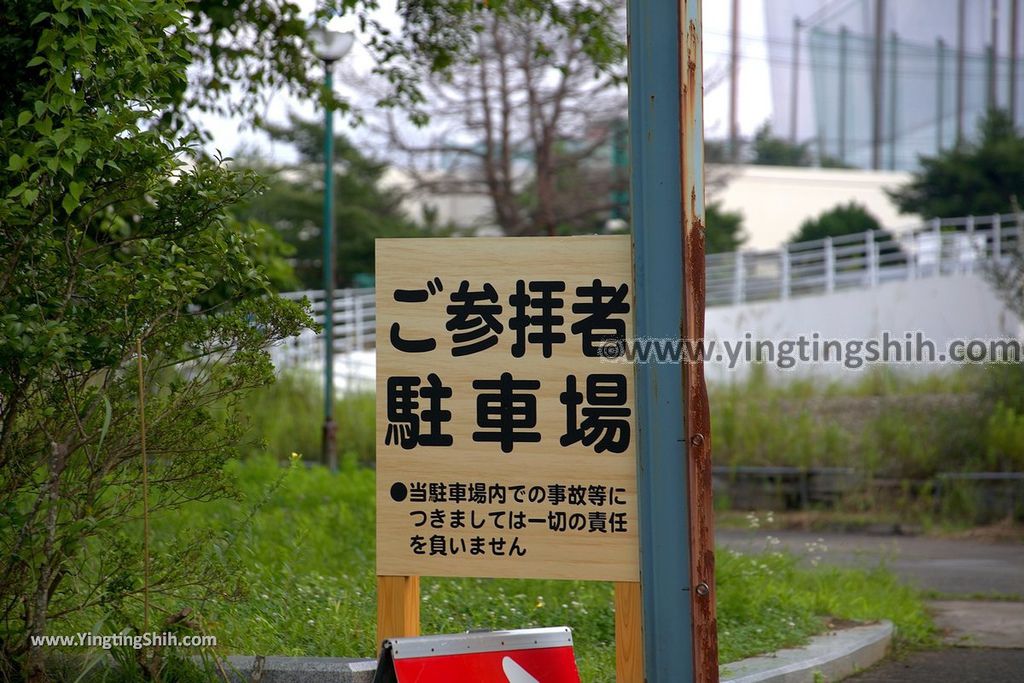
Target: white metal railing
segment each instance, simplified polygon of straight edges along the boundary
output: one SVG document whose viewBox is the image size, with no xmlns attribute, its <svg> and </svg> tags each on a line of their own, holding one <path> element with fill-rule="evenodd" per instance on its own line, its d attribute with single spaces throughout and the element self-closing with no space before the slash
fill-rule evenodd
<svg viewBox="0 0 1024 683">
<path fill-rule="evenodd" d="M 375 349 L 375 290 L 371 288 L 335 289 L 333 299 L 333 318 L 334 352 L 340 356 Z M 279 368 L 315 365 L 323 361 L 324 349 L 322 337 L 311 331 L 305 331 L 300 335 L 281 342 L 272 349 L 273 363 Z M 282 297 L 293 300 L 309 299 L 315 321 L 322 326 L 325 320 L 325 298 L 323 290 L 308 290 L 295 292 L 281 293 Z"/>
<path fill-rule="evenodd" d="M 866 232 L 787 245 L 779 249 L 764 251 L 741 251 L 708 255 L 706 261 L 706 305 L 715 306 L 784 299 L 811 294 L 831 293 L 839 290 L 870 288 L 886 282 L 960 273 L 974 272 L 988 259 L 998 259 L 1024 242 L 1024 214 L 1004 214 L 990 216 L 937 219 L 918 227 L 882 232 Z"/>
<path fill-rule="evenodd" d="M 708 255 L 706 259 L 706 297 L 707 307 L 784 299 L 800 296 L 874 287 L 884 283 L 976 271 L 987 259 L 998 259 L 1018 247 L 1024 248 L 1024 214 L 1005 214 L 985 217 L 968 217 L 933 220 L 924 226 L 884 232 L 868 232 L 787 245 L 774 251 L 741 251 Z M 334 351 L 341 356 L 350 358 L 375 347 L 375 301 L 373 288 L 334 290 Z M 278 344 L 273 350 L 273 361 L 278 368 L 315 365 L 323 361 L 322 337 L 310 331 Z M 282 297 L 297 300 L 308 297 L 318 324 L 324 324 L 324 291 L 320 290 L 282 293 Z"/>
</svg>

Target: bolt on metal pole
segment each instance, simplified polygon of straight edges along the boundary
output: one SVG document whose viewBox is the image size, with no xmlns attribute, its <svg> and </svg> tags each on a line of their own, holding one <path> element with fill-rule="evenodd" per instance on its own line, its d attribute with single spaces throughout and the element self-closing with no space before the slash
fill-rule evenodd
<svg viewBox="0 0 1024 683">
<path fill-rule="evenodd" d="M 322 244 L 323 248 L 324 320 L 324 420 L 322 434 L 322 463 L 335 472 L 338 468 L 336 441 L 337 424 L 334 419 L 335 390 L 334 381 L 334 336 L 333 332 L 335 251 L 333 199 L 333 109 L 329 100 L 325 106 L 324 171 L 324 203 Z M 325 60 L 325 88 L 329 94 L 333 89 L 333 62 Z"/>
</svg>

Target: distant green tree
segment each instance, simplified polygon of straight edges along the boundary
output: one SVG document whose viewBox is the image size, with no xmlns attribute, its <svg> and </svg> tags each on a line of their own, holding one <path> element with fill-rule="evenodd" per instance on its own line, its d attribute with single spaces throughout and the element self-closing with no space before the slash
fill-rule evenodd
<svg viewBox="0 0 1024 683">
<path fill-rule="evenodd" d="M 704 158 L 706 163 L 720 164 L 731 163 L 732 161 L 730 153 L 728 140 L 705 139 L 704 144 Z"/>
<path fill-rule="evenodd" d="M 1024 136 L 1015 128 L 1005 111 L 993 110 L 980 122 L 976 141 L 946 150 L 935 156 L 920 158 L 921 168 L 906 185 L 888 193 L 902 213 L 918 214 L 926 218 L 938 218 L 971 215 L 987 215 L 1011 211 L 1015 197 L 1019 200 L 1024 192 Z"/>
<path fill-rule="evenodd" d="M 843 161 L 839 158 L 828 154 L 819 155 L 818 164 L 821 168 L 838 169 L 852 169 L 857 167 Z"/>
<path fill-rule="evenodd" d="M 743 216 L 741 212 L 724 210 L 719 202 L 713 202 L 705 206 L 705 245 L 706 253 L 717 253 L 735 251 L 739 249 L 747 239 L 743 226 Z"/>
<path fill-rule="evenodd" d="M 789 243 L 796 243 L 871 231 L 881 231 L 881 226 L 877 219 L 861 205 L 852 201 L 850 203 L 838 205 L 822 213 L 818 217 L 805 220 L 794 235 L 789 239 Z"/>
<path fill-rule="evenodd" d="M 287 126 L 268 128 L 272 138 L 295 144 L 300 158 L 298 164 L 284 167 L 269 168 L 255 161 L 247 162 L 257 170 L 269 176 L 267 191 L 234 209 L 239 219 L 253 219 L 269 226 L 291 247 L 291 257 L 296 276 L 304 288 L 322 288 L 323 162 L 324 127 L 318 123 L 305 121 L 293 116 Z M 357 274 L 374 273 L 374 239 L 378 237 L 421 236 L 431 234 L 419 229 L 403 212 L 400 206 L 401 196 L 397 191 L 382 188 L 379 183 L 387 165 L 366 157 L 347 137 L 336 135 L 334 141 L 335 156 L 334 205 L 336 255 L 336 285 L 350 285 Z"/>
<path fill-rule="evenodd" d="M 874 237 L 879 246 L 879 255 L 882 265 L 892 265 L 906 261 L 901 248 L 890 233 L 882 228 L 878 220 L 860 204 L 852 201 L 847 204 L 842 204 L 826 211 L 815 218 L 805 220 L 797 231 L 790 239 L 790 244 L 863 233 L 871 231 L 875 233 Z M 841 266 L 844 270 L 860 269 L 867 264 L 859 262 L 855 265 L 848 263 Z"/>
<path fill-rule="evenodd" d="M 757 131 L 753 142 L 754 158 L 752 163 L 758 165 L 795 166 L 810 166 L 812 162 L 811 157 L 807 144 L 794 144 L 780 137 L 773 135 L 770 123 L 766 121 Z"/>
</svg>

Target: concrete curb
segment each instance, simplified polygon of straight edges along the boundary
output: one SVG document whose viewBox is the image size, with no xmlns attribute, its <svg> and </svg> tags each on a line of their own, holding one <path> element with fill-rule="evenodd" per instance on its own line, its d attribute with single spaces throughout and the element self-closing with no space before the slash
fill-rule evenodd
<svg viewBox="0 0 1024 683">
<path fill-rule="evenodd" d="M 894 626 L 888 620 L 875 624 L 845 629 L 814 637 L 806 647 L 781 650 L 770 655 L 751 658 L 721 667 L 722 683 L 813 683 L 817 681 L 837 681 L 875 664 L 885 656 L 891 643 Z"/>
<path fill-rule="evenodd" d="M 375 673 L 377 661 L 372 659 L 313 657 L 259 656 L 229 656 L 224 663 L 224 670 L 232 683 L 372 683 Z"/>
<path fill-rule="evenodd" d="M 814 637 L 806 647 L 782 650 L 770 655 L 751 658 L 721 667 L 722 683 L 814 683 L 818 681 L 837 681 L 878 662 L 888 651 L 893 631 L 892 622 L 885 621 L 876 624 L 845 629 Z M 375 659 L 268 656 L 231 656 L 226 659 L 224 669 L 232 683 L 372 683 L 377 663 Z"/>
</svg>

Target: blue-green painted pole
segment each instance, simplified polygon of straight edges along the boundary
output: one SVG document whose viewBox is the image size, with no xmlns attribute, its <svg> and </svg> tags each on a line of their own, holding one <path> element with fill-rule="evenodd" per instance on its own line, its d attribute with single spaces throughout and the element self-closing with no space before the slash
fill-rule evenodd
<svg viewBox="0 0 1024 683">
<path fill-rule="evenodd" d="M 323 254 L 324 316 L 324 420 L 322 438 L 322 462 L 334 472 L 338 467 L 336 447 L 336 424 L 333 417 L 335 399 L 333 345 L 333 310 L 335 253 L 333 196 L 333 126 L 334 112 L 329 100 L 325 105 L 324 170 L 324 203 L 322 240 Z M 325 61 L 325 88 L 328 94 L 333 91 L 333 61 Z"/>
<path fill-rule="evenodd" d="M 704 238 L 702 69 L 700 0 L 629 0 L 629 93 L 632 227 L 635 289 L 635 337 L 674 340 L 703 337 Z M 636 364 L 636 394 L 638 501 L 645 680 L 660 683 L 718 681 L 710 495 L 710 438 L 702 366 L 673 363 Z"/>
</svg>

